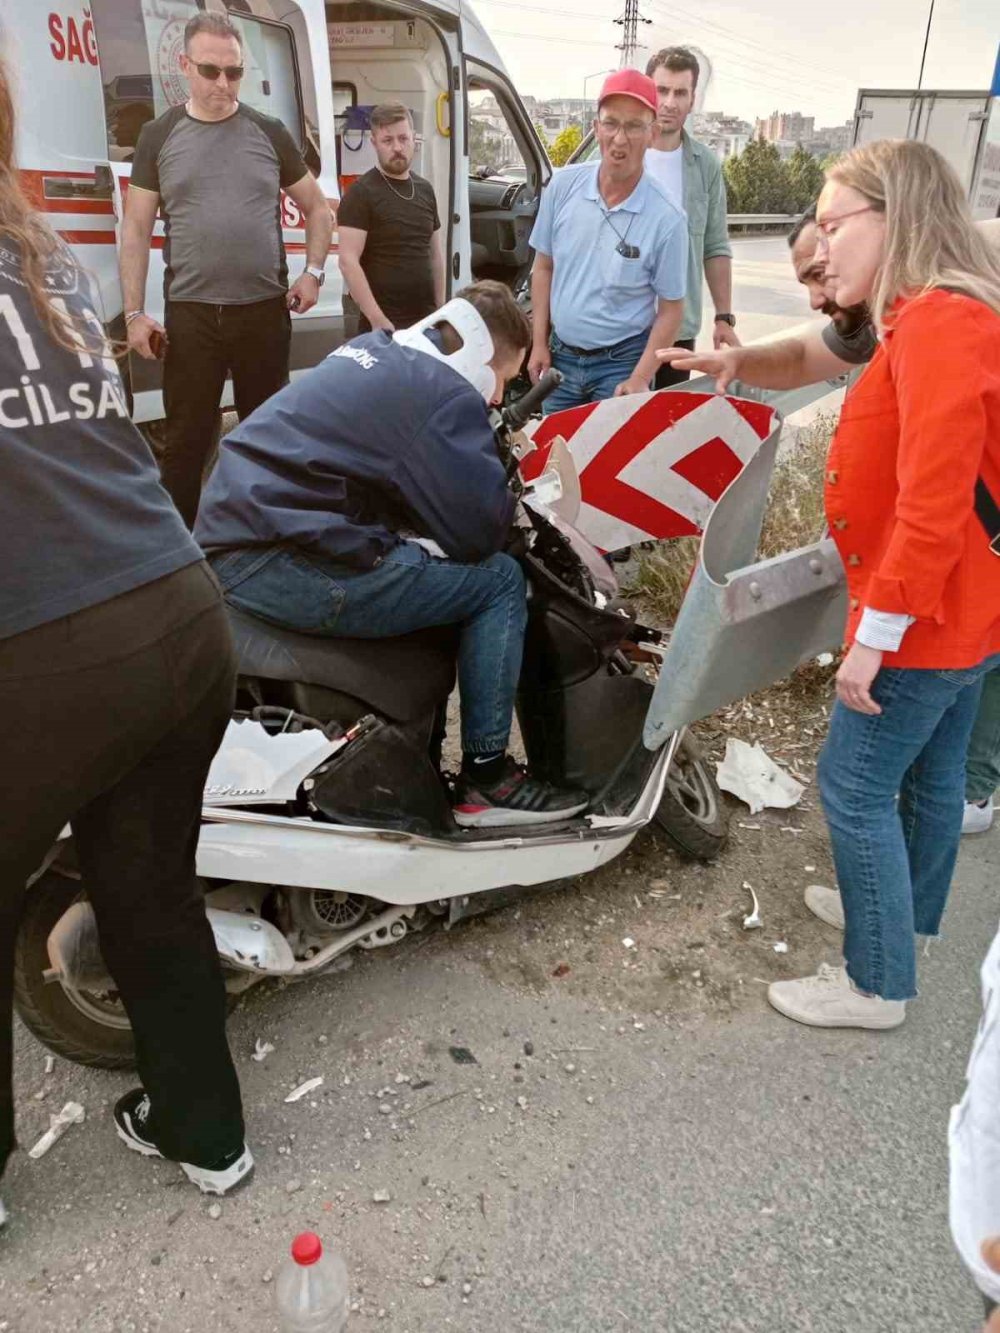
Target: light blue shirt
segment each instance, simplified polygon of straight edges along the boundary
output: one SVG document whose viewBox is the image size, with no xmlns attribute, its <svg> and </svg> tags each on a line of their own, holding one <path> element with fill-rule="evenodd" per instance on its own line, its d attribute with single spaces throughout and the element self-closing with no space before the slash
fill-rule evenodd
<svg viewBox="0 0 1000 1333">
<path fill-rule="evenodd" d="M 561 341 L 585 349 L 607 348 L 649 330 L 655 318 L 657 299 L 678 300 L 686 296 L 688 249 L 688 234 L 685 215 L 669 198 L 662 186 L 645 171 L 630 197 L 608 210 L 598 191 L 599 162 L 572 165 L 557 171 L 543 193 L 530 241 L 535 251 L 552 257 L 551 323 Z M 638 257 L 628 258 L 619 253 L 619 245 L 638 248 Z"/>
</svg>

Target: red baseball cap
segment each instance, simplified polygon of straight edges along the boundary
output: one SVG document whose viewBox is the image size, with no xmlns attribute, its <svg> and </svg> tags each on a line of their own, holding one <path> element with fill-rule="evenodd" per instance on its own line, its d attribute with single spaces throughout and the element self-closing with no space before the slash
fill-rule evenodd
<svg viewBox="0 0 1000 1333">
<path fill-rule="evenodd" d="M 658 111 L 658 98 L 656 86 L 652 79 L 637 69 L 625 68 L 608 75 L 602 86 L 598 102 L 598 108 L 608 98 L 614 96 L 628 96 L 642 104 L 656 115 Z"/>
</svg>

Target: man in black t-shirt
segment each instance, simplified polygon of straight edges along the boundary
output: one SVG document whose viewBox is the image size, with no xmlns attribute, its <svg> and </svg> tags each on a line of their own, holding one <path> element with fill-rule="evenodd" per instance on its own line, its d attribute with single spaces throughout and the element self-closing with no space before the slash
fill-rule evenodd
<svg viewBox="0 0 1000 1333">
<path fill-rule="evenodd" d="M 139 135 L 126 203 L 120 261 L 129 349 L 148 360 L 161 353 L 156 340 L 165 339 L 163 387 L 167 427 L 162 479 L 189 528 L 196 515 L 205 463 L 217 429 L 218 411 L 226 376 L 231 374 L 236 409 L 241 420 L 287 382 L 291 329 L 289 309 L 303 314 L 317 302 L 333 230 L 329 205 L 284 125 L 237 100 L 244 62 L 240 35 L 225 14 L 199 12 L 187 23 L 181 66 L 190 86 L 190 99 L 145 125 Z M 152 232 L 158 209 L 165 223 L 164 326 L 145 313 L 144 300 Z M 282 236 L 280 193 L 283 189 L 305 216 L 305 267 L 290 288 Z"/>
<path fill-rule="evenodd" d="M 445 302 L 445 266 L 436 201 L 431 183 L 410 170 L 416 148 L 411 112 L 398 102 L 376 105 L 370 115 L 371 138 L 379 164 L 362 176 L 346 192 L 338 213 L 339 264 L 346 288 L 361 311 L 359 333 L 408 327 L 440 307 Z"/>
</svg>

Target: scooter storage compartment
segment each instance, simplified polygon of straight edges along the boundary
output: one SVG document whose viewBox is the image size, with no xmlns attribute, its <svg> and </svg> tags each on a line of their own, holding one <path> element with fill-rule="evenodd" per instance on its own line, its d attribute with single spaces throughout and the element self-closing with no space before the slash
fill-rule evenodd
<svg viewBox="0 0 1000 1333">
<path fill-rule="evenodd" d="M 384 828 L 429 836 L 456 831 L 444 783 L 429 758 L 427 735 L 378 718 L 334 756 L 316 780 L 310 796 L 317 809 L 331 820 L 349 825 Z"/>
</svg>

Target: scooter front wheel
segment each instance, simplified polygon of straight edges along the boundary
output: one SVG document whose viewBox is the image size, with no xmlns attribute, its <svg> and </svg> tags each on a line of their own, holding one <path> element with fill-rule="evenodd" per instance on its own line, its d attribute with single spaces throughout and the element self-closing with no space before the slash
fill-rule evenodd
<svg viewBox="0 0 1000 1333">
<path fill-rule="evenodd" d="M 135 1045 L 130 1023 L 116 991 L 78 991 L 57 981 L 45 981 L 44 973 L 49 967 L 47 937 L 65 911 L 83 895 L 80 881 L 50 869 L 27 890 L 15 947 L 14 992 L 15 1008 L 25 1025 L 39 1041 L 55 1053 L 78 1064 L 110 1069 L 135 1067 Z"/>
<path fill-rule="evenodd" d="M 728 820 L 720 792 L 710 765 L 690 733 L 686 731 L 676 748 L 667 777 L 664 793 L 653 820 L 682 854 L 692 859 L 707 861 L 715 859 L 725 847 L 728 837 Z"/>
</svg>

